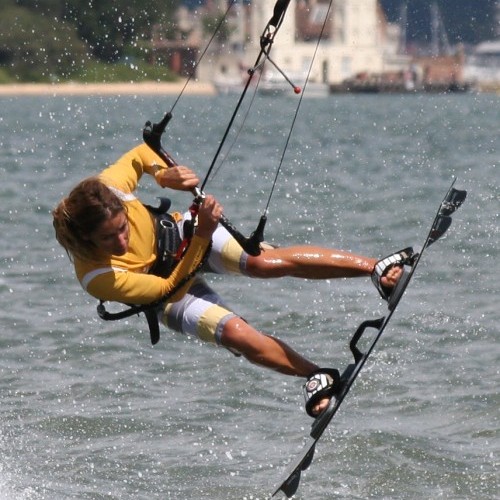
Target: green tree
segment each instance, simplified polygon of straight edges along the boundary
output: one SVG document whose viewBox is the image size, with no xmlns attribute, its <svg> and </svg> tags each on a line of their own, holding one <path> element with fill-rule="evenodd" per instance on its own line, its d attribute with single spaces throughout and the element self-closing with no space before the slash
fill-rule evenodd
<svg viewBox="0 0 500 500">
<path fill-rule="evenodd" d="M 86 58 L 86 47 L 78 38 L 73 26 L 69 25 L 56 17 L 38 15 L 27 8 L 12 6 L 3 9 L 0 19 L 0 66 L 6 67 L 17 80 L 43 81 L 61 78 L 70 78 L 79 68 Z"/>
<path fill-rule="evenodd" d="M 172 18 L 172 14 L 178 2 L 166 2 L 162 0 L 150 0 L 146 3 L 142 0 L 117 0 L 107 3 L 90 0 L 66 0 L 63 18 L 76 26 L 80 37 L 89 47 L 91 53 L 102 60 L 109 62 L 119 61 L 128 49 L 145 47 L 145 41 L 150 41 L 153 25 L 158 24 L 167 24 Z"/>
<path fill-rule="evenodd" d="M 16 80 L 41 81 L 73 77 L 86 77 L 85 70 L 99 74 L 110 71 L 110 66 L 106 64 L 100 68 L 94 63 L 88 64 L 93 57 L 105 63 L 112 63 L 122 60 L 124 56 L 135 61 L 136 70 L 127 79 L 137 77 L 137 67 L 141 68 L 142 78 L 158 78 L 159 68 L 148 67 L 147 62 L 151 56 L 151 38 L 153 27 L 160 24 L 164 31 L 174 28 L 173 15 L 179 0 L 150 0 L 146 3 L 141 0 L 114 0 L 110 2 L 102 2 L 95 0 L 2 0 L 2 10 L 0 18 L 0 78 L 5 82 L 5 74 L 11 74 Z M 116 68 L 115 75 L 126 74 L 125 68 Z"/>
<path fill-rule="evenodd" d="M 27 8 L 41 15 L 46 15 L 62 17 L 61 16 L 64 10 L 65 1 L 63 0 L 6 0 L 10 3 L 14 4 L 18 6 Z"/>
</svg>

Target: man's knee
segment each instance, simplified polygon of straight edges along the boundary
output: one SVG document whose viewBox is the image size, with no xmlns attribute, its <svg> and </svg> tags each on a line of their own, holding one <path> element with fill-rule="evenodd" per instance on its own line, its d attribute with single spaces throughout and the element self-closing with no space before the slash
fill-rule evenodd
<svg viewBox="0 0 500 500">
<path fill-rule="evenodd" d="M 221 337 L 220 339 L 223 346 L 228 348 L 235 349 L 240 352 L 250 342 L 250 337 L 257 333 L 245 320 L 240 317 L 236 316 L 226 322 L 222 331 Z"/>
<path fill-rule="evenodd" d="M 265 247 L 259 256 L 248 256 L 246 270 L 248 275 L 258 278 L 266 278 L 281 277 L 285 275 L 284 270 L 286 266 L 286 261 L 280 253 L 280 250 L 274 247 Z"/>
</svg>

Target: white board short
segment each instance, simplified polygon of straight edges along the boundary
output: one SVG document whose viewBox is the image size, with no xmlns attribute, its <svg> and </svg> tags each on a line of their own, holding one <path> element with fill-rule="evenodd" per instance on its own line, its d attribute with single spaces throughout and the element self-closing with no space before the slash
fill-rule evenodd
<svg viewBox="0 0 500 500">
<path fill-rule="evenodd" d="M 161 322 L 170 329 L 189 335 L 193 335 L 204 341 L 221 345 L 222 330 L 227 321 L 237 315 L 226 306 L 220 296 L 212 289 L 208 285 L 204 279 L 198 275 L 185 296 L 179 302 L 169 303 L 159 311 L 159 317 Z M 220 274 L 234 274 L 245 275 L 248 255 L 240 246 L 225 228 L 219 225 L 213 235 L 212 246 L 207 265 L 202 272 L 210 272 Z M 183 223 L 179 223 L 181 232 Z"/>
</svg>

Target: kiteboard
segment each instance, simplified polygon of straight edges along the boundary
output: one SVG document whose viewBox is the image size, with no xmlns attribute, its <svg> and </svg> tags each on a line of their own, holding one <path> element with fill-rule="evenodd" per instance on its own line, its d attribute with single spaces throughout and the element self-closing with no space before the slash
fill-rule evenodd
<svg viewBox="0 0 500 500">
<path fill-rule="evenodd" d="M 283 479 L 272 495 L 274 497 L 282 492 L 289 498 L 294 495 L 298 488 L 302 472 L 310 466 L 314 456 L 316 445 L 338 410 L 364 365 L 384 331 L 399 303 L 426 249 L 444 235 L 452 223 L 451 215 L 462 205 L 466 198 L 466 191 L 454 189 L 455 178 L 441 203 L 422 247 L 419 252 L 415 253 L 404 263 L 403 273 L 388 301 L 388 312 L 385 316 L 378 319 L 365 321 L 358 328 L 351 339 L 349 346 L 354 359 L 345 369 L 340 378 L 340 387 L 336 395 L 331 398 L 330 403 L 326 410 L 314 420 L 310 433 L 300 454 L 288 467 Z M 358 345 L 359 341 L 370 329 L 374 338 L 363 353 Z"/>
</svg>

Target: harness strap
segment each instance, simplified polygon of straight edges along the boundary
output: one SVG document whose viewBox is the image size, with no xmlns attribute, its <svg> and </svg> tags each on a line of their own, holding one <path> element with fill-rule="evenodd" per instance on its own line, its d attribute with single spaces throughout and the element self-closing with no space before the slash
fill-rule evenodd
<svg viewBox="0 0 500 500">
<path fill-rule="evenodd" d="M 150 333 L 150 337 L 152 345 L 154 345 L 159 342 L 160 336 L 160 328 L 157 314 L 156 309 L 145 309 L 144 312 L 148 325 Z"/>
<path fill-rule="evenodd" d="M 129 308 L 116 313 L 111 313 L 106 310 L 104 305 L 104 301 L 100 301 L 97 307 L 97 312 L 100 318 L 107 321 L 112 321 L 126 318 L 139 313 L 144 312 L 146 316 L 150 330 L 151 341 L 153 345 L 157 343 L 159 339 L 159 324 L 156 311 L 156 308 L 166 301 L 195 276 L 198 271 L 204 266 L 209 257 L 212 246 L 211 243 L 207 248 L 204 256 L 196 268 L 188 274 L 168 293 L 156 301 L 149 304 L 141 305 L 135 305 L 125 304 Z M 151 327 L 151 323 L 153 316 L 154 313 L 154 319 L 155 327 Z"/>
</svg>

